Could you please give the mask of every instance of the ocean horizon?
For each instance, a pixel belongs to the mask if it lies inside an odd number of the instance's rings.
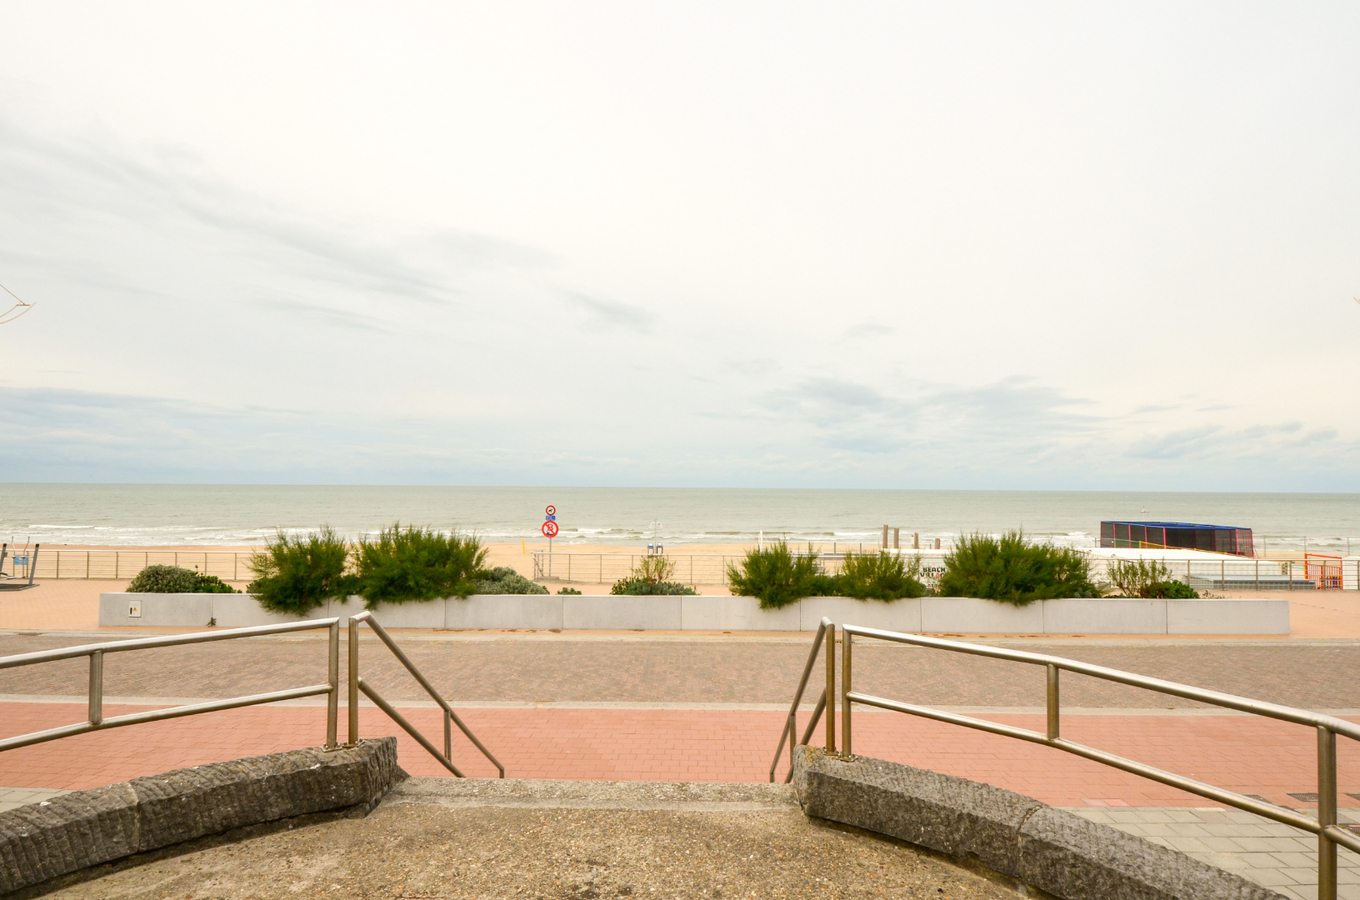
[[[326,524],[353,538],[370,535],[395,522],[474,533],[486,541],[543,541],[540,531],[546,506],[555,505],[560,532],[556,545],[591,544],[733,544],[780,538],[793,542],[876,544],[884,524],[900,529],[904,546],[919,532],[923,547],[939,537],[946,546],[960,534],[1023,530],[1034,539],[1078,547],[1095,545],[1100,520],[1119,519],[1195,522],[1253,528],[1258,548],[1293,551],[1305,545],[1320,552],[1360,551],[1360,494],[943,490],[377,486],[195,485],[0,483],[0,539],[14,544],[37,543],[105,546],[261,544],[279,531],[309,531]]]

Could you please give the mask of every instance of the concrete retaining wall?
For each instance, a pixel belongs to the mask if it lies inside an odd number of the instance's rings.
[[[974,598],[929,597],[884,603],[837,597],[807,598],[780,610],[761,610],[755,598],[723,596],[679,596],[475,595],[469,598],[381,606],[377,612],[380,623],[389,628],[457,629],[543,629],[757,631],[815,631],[823,615],[835,622],[913,633],[980,634],[1289,634],[1289,601],[1273,599],[1146,600],[1104,598],[1047,600],[1020,607]],[[297,621],[300,617],[266,613],[251,596],[242,594],[148,594],[106,593],[100,594],[100,625],[203,627],[212,619],[220,627],[239,627]],[[362,599],[355,597],[325,603],[312,614],[316,617],[352,615],[363,610]],[[140,602],[141,618],[128,616],[129,605]]]
[[[808,815],[880,833],[986,867],[1065,900],[1171,900],[1176,897],[1203,900],[1282,900],[1280,894],[1177,852],[1006,790],[932,772],[867,758],[842,759],[815,748],[797,747],[793,780],[799,800]]]
[[[396,739],[388,737],[340,750],[305,749],[184,769],[93,790],[76,791],[0,814],[0,895],[100,864],[243,827],[312,814],[344,810],[366,813],[403,776],[397,765]]]

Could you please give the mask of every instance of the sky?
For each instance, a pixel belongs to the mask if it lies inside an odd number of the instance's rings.
[[[584,3],[77,3],[8,1],[0,7],[0,283],[36,307],[0,329],[0,482],[64,482],[687,486],[1360,492],[1360,94],[1360,5],[1353,3]]]

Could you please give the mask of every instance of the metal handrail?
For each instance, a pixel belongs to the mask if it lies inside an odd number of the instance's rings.
[[[397,645],[369,611],[348,618],[349,672],[348,726],[350,747],[359,741],[358,695],[361,691],[452,773],[458,777],[464,777],[451,760],[451,724],[456,724],[462,732],[498,770],[500,779],[505,777],[505,769],[464,723],[459,716]],[[441,755],[432,743],[358,675],[358,627],[366,623],[444,712],[444,751]]]
[[[1053,656],[849,625],[842,626],[842,744],[844,755],[852,755],[852,704],[859,703],[1049,746],[1277,821],[1318,835],[1318,900],[1335,900],[1337,893],[1337,844],[1360,853],[1360,836],[1341,828],[1337,822],[1336,734],[1360,741],[1360,726],[1331,716]],[[1316,728],[1318,741],[1318,817],[1314,819],[1298,812],[1065,739],[1060,737],[1059,673],[1063,670],[1269,718]],[[1045,666],[1047,678],[1047,733],[1043,733],[856,692],[852,689],[854,636]]]
[[[326,749],[336,749],[339,688],[339,617],[289,623],[81,645],[27,653],[0,658],[0,670],[81,657],[89,657],[88,712],[87,721],[8,738],[0,739],[0,752],[92,731],[324,694],[328,695]],[[105,654],[328,628],[328,683],[104,718],[103,713],[103,659]],[[505,769],[476,737],[370,613],[366,612],[349,618],[349,695],[348,700],[349,740],[346,746],[353,747],[358,741],[358,695],[360,690],[457,777],[464,777],[451,761],[451,724],[455,724],[498,769],[500,778],[505,778]],[[441,754],[411,723],[358,676],[358,625],[366,623],[445,712],[445,751]]]
[[[834,698],[834,657],[835,627],[829,618],[823,617],[820,623],[785,724],[769,770],[769,780],[773,784],[780,756],[784,747],[788,742],[790,766],[785,782],[791,781],[793,774],[793,762],[795,742],[804,746],[808,743],[819,719],[826,707],[828,698]],[[829,632],[831,636],[826,655],[827,665],[827,683],[818,701],[801,741],[796,741],[796,714],[818,653],[824,638]],[[827,749],[835,751],[834,714],[827,717]]]
[[[337,747],[339,617],[294,623],[251,627],[75,646],[35,652],[0,658],[0,670],[84,656],[89,658],[88,697],[88,714],[86,722],[0,739],[0,752],[60,738],[104,729],[323,694],[328,694],[327,750]],[[266,693],[212,701],[108,718],[103,717],[103,658],[104,654],[317,629],[329,628],[328,683]]]

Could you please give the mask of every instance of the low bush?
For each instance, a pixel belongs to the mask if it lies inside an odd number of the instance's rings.
[[[884,601],[925,596],[927,590],[920,578],[920,560],[914,557],[909,560],[901,555],[881,551],[876,554],[847,554],[841,572],[831,580],[831,590],[837,595],[864,600],[870,599]]]
[[[509,567],[495,567],[480,574],[476,579],[475,594],[549,594],[548,589],[536,583]]]
[[[256,577],[247,588],[248,592],[255,595],[263,608],[273,612],[305,615],[325,603],[328,598],[346,596],[355,590],[355,577],[346,571],[352,545],[327,526],[318,531],[304,535],[290,535],[280,530],[263,551],[251,555],[250,566]]]
[[[152,565],[145,568],[132,579],[128,586],[128,592],[141,593],[238,593],[239,591],[222,581],[219,577],[202,574],[196,570],[168,565]]]
[[[357,592],[364,597],[366,609],[375,609],[382,603],[393,604],[452,596],[464,598],[475,592],[487,551],[475,537],[443,533],[424,527],[409,526],[404,529],[398,524],[382,531],[376,539],[366,539],[360,542],[357,555]]]
[[[560,595],[583,595],[580,590],[567,587],[563,587],[556,593]]]
[[[1154,583],[1152,597],[1160,599],[1197,599],[1202,595],[1186,583],[1173,579]]]
[[[939,583],[939,591],[941,595],[986,598],[1023,607],[1036,600],[1066,597],[1097,597],[1101,592],[1091,580],[1087,557],[1074,549],[1028,543],[1021,531],[1012,531],[998,538],[976,534],[963,537],[945,559],[946,570]]]
[[[762,609],[781,608],[820,591],[816,589],[825,582],[825,576],[819,575],[815,553],[795,556],[785,541],[779,541],[762,549],[748,550],[740,567],[729,564],[727,572],[729,586],[735,594],[758,598]]]
[[[616,582],[611,589],[611,594],[635,596],[652,595],[694,595],[698,592],[683,584],[669,580],[674,570],[674,562],[663,555],[644,555],[628,576]]]
[[[1111,590],[1121,596],[1139,598],[1164,599],[1193,599],[1199,597],[1199,593],[1185,583],[1171,578],[1169,570],[1163,563],[1153,560],[1121,560],[1114,561],[1109,567],[1106,577]]]

